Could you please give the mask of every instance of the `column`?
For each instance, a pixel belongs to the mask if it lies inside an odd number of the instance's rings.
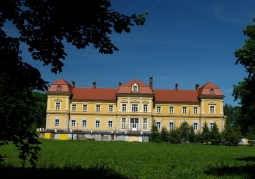
[[[50,110],[50,96],[48,96],[47,101],[47,110]]]
[[[118,123],[117,121],[118,130],[120,130],[120,116],[118,116],[117,119]]]

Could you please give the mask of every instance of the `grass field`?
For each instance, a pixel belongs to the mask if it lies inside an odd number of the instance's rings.
[[[95,178],[178,178],[186,178],[184,179],[194,178],[255,178],[255,147],[249,146],[215,146],[199,144],[176,144],[178,145],[163,143],[144,143],[81,141],[69,141],[47,140],[41,140],[42,143],[39,161],[35,168],[30,167],[28,162],[24,168],[21,168],[22,163],[18,158],[18,151],[12,146],[0,147],[0,153],[5,156],[5,161],[0,168],[1,178],[10,177],[17,177],[22,178],[26,177],[45,178],[61,177],[63,178],[72,177]]]

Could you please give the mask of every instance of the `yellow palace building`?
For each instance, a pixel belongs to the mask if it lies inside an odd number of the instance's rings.
[[[209,82],[200,87],[196,84],[193,90],[182,90],[178,88],[178,84],[175,85],[175,89],[153,89],[153,78],[150,76],[148,85],[140,81],[135,79],[123,84],[119,83],[118,88],[96,88],[96,82],[92,82],[92,87],[75,87],[75,82],[69,83],[62,78],[52,84],[47,92],[48,100],[47,99],[46,129],[41,131],[40,137],[44,138],[63,139],[98,140],[104,140],[108,141],[112,140],[135,141],[146,142],[150,133],[152,122],[154,120],[159,130],[165,127],[169,130],[176,128],[184,121],[193,126],[195,132],[201,132],[205,121],[210,129],[216,123],[221,132],[224,127],[223,100],[224,96],[219,87],[214,84]]]

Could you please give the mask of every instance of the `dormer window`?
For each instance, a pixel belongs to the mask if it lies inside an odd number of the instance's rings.
[[[60,91],[61,90],[61,86],[57,86],[57,90]]]
[[[210,94],[214,94],[214,89],[211,89],[209,90]]]
[[[134,83],[132,86],[132,92],[136,93],[139,92],[138,84]]]

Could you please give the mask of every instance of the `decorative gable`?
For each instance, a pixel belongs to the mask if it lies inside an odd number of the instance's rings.
[[[133,90],[130,90],[134,93],[138,93],[139,91],[139,85],[137,83],[133,83],[135,84],[132,84],[132,88],[131,89]]]

